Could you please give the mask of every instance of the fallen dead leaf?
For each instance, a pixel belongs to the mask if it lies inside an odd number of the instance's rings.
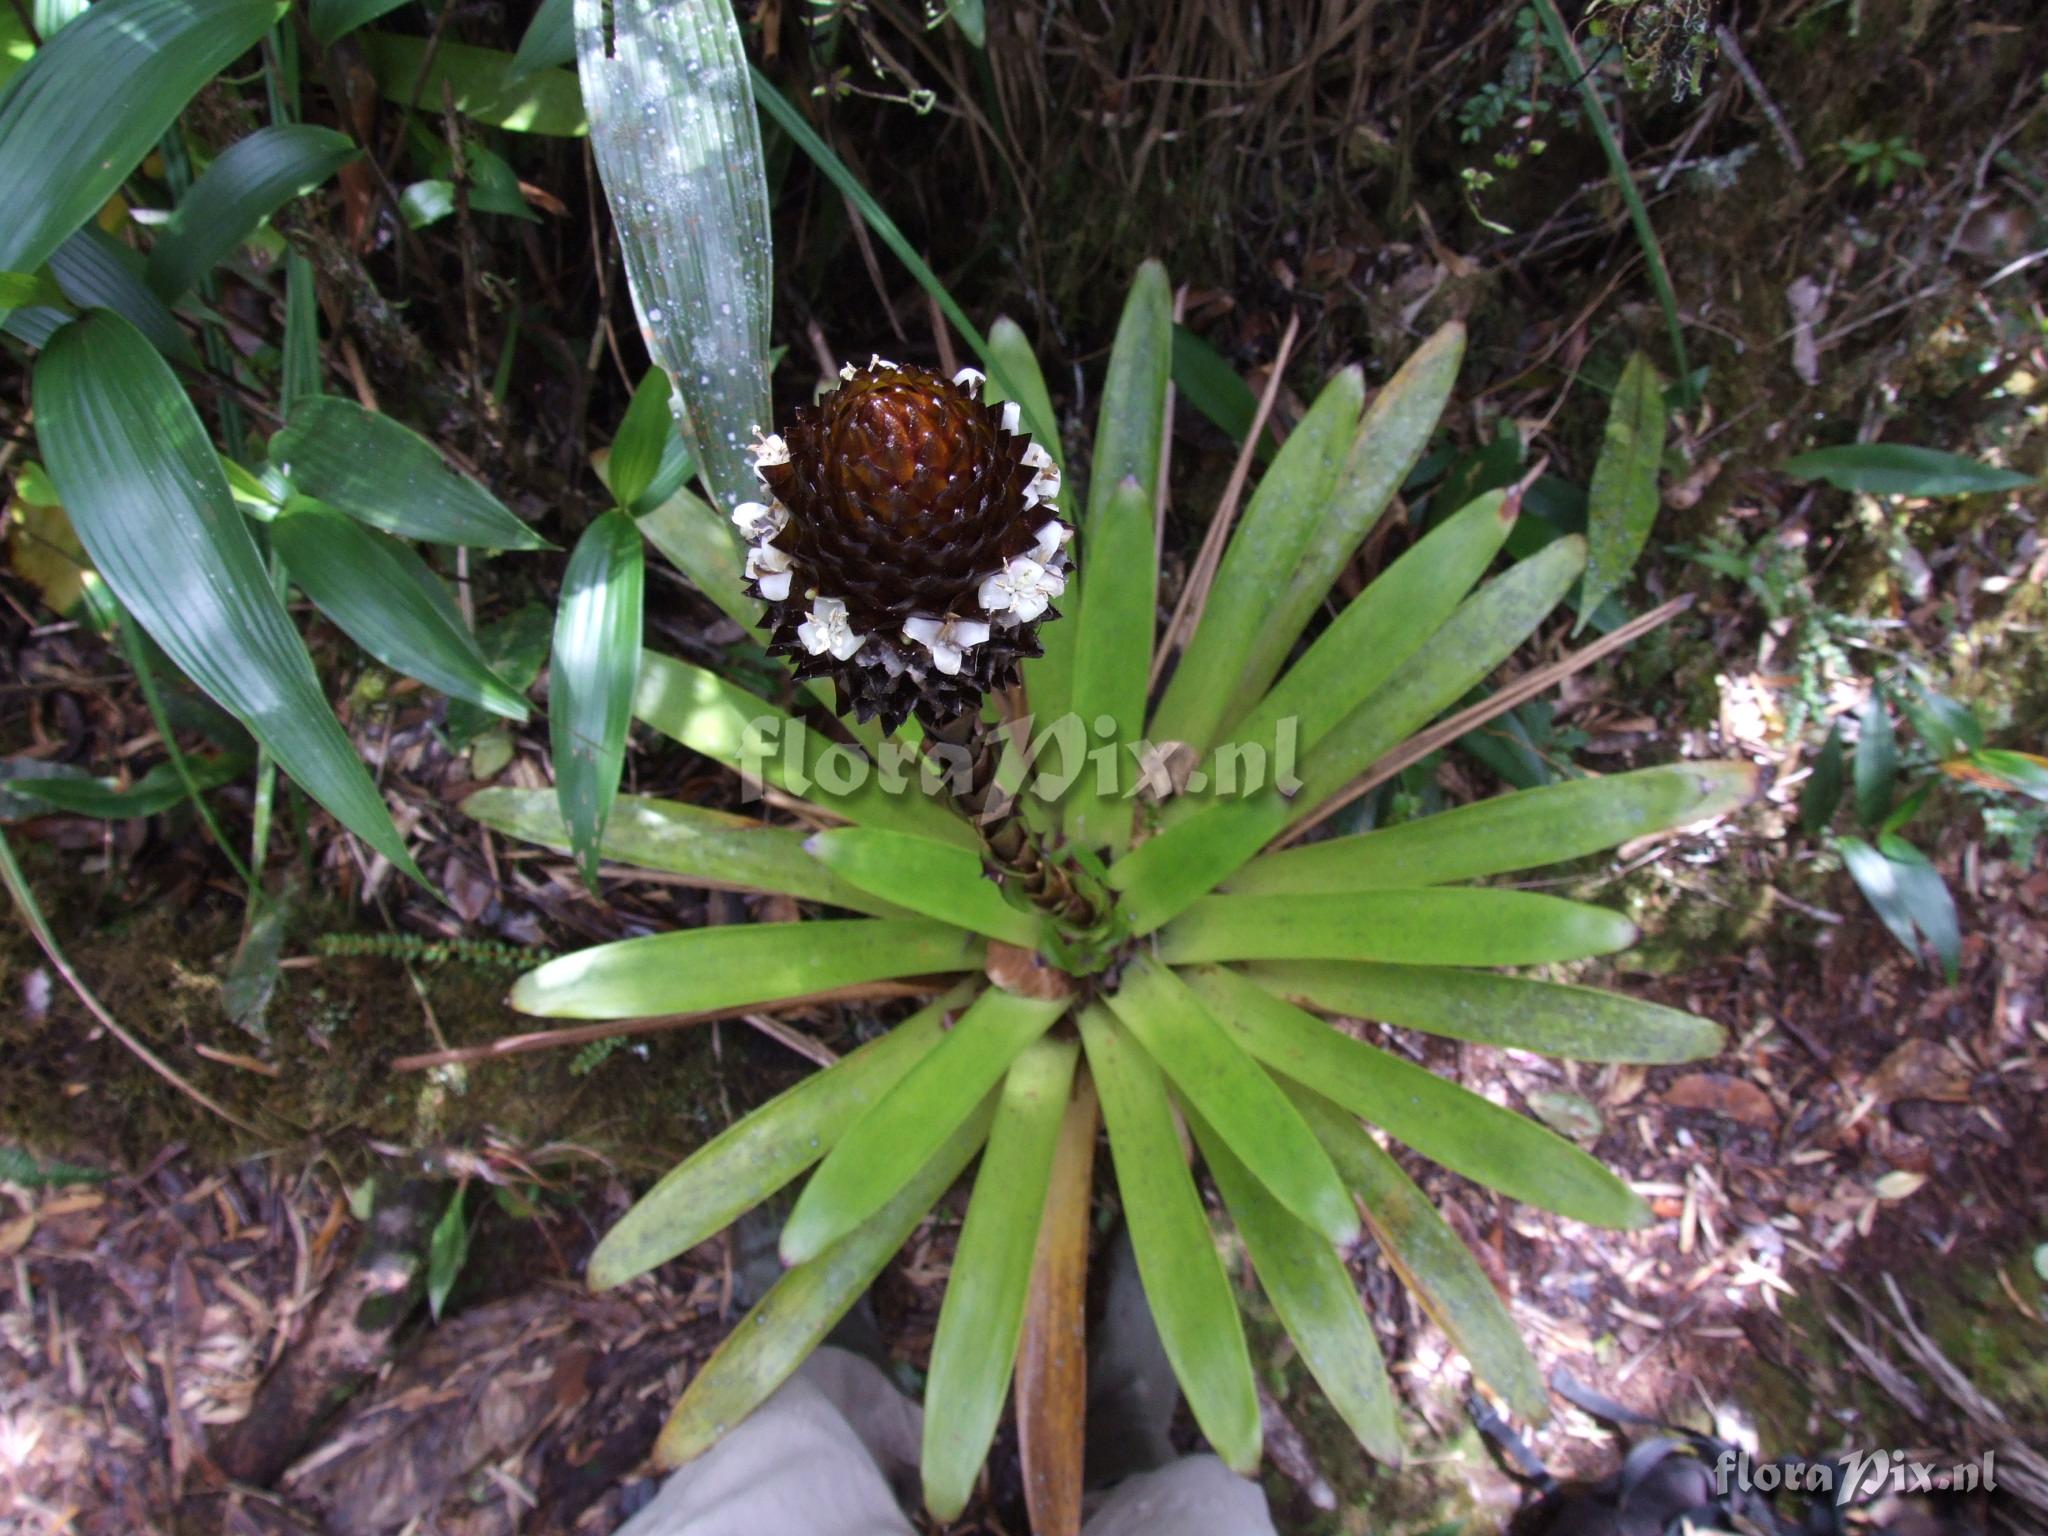
[[[0,1225],[0,1258],[10,1257],[23,1249],[36,1230],[37,1216],[32,1212],[17,1217]]]
[[[1912,1038],[1894,1050],[1865,1084],[1866,1090],[1884,1104],[1914,1100],[1961,1103],[1970,1102],[1973,1073],[1953,1052],[1934,1040]]]
[[[1044,1000],[1062,999],[1073,995],[1072,978],[1049,962],[1037,952],[991,939],[988,945],[985,966],[989,978],[1000,990],[1021,996]]]
[[[1679,1078],[1666,1089],[1662,1097],[1663,1103],[1674,1108],[1708,1111],[1750,1126],[1766,1129],[1776,1127],[1779,1113],[1768,1095],[1753,1083],[1721,1073],[1695,1073]]]

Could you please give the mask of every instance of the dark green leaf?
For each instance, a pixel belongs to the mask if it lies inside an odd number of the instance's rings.
[[[72,305],[79,309],[103,308],[116,312],[142,332],[161,354],[173,361],[195,366],[199,358],[172,313],[143,280],[139,257],[91,224],[74,232],[50,257],[49,272]],[[19,312],[8,319],[7,330],[32,344],[43,345],[70,314],[69,310],[40,309]]]
[[[1897,773],[1897,753],[1893,727],[1883,695],[1874,687],[1858,713],[1859,731],[1853,766],[1855,800],[1858,819],[1867,827],[1880,826],[1893,805]]]
[[[1844,783],[1843,752],[1840,728],[1838,721],[1830,726],[1829,734],[1815,758],[1809,779],[1801,794],[1800,813],[1802,830],[1809,836],[1817,836],[1829,825],[1840,803]]]
[[[573,0],[540,0],[515,54],[509,78],[516,81],[541,69],[574,64],[576,57]]]
[[[315,396],[298,402],[284,428],[269,441],[270,459],[298,492],[389,533],[425,541],[495,549],[547,548],[547,544],[478,482],[450,468],[430,442],[399,422],[337,396]]]
[[[1874,847],[1860,838],[1844,836],[1836,840],[1846,867],[1872,908],[1902,946],[1915,955],[1919,952],[1913,917],[1902,890],[1897,866]]]
[[[1926,936],[1942,965],[1948,985],[1955,986],[1959,976],[1961,936],[1958,917],[1952,896],[1939,873],[1919,850],[1896,835],[1887,834],[1879,838],[1878,851],[1891,864],[1898,896],[1915,926]]]
[[[2035,754],[2001,749],[1977,749],[1968,754],[1967,765],[1976,774],[1990,777],[1997,787],[2024,794],[2038,801],[2048,802],[2048,759]]]
[[[1934,757],[1943,759],[1983,747],[1984,730],[1971,709],[1936,691],[1923,687],[1916,690],[1916,698],[1905,702],[1904,707],[1922,741]]]
[[[149,257],[147,275],[151,288],[166,301],[174,301],[196,286],[214,266],[283,204],[318,187],[359,152],[349,136],[327,128],[304,124],[279,124],[263,128],[229,146],[187,191],[157,237]]]
[[[1232,366],[1208,342],[1182,325],[1174,324],[1172,340],[1172,379],[1181,396],[1238,444],[1242,444],[1250,432],[1257,410],[1257,397]],[[1260,443],[1256,456],[1262,464],[1272,458],[1273,444],[1270,432]]]
[[[247,725],[298,783],[401,871],[421,878],[351,741],[334,718],[309,657],[274,590],[196,412],[165,363],[127,322],[103,310],[64,327],[35,367],[34,395],[39,438],[64,505],[103,579],[183,672]]]
[[[278,408],[288,417],[299,402],[322,393],[322,362],[315,272],[309,259],[294,249],[286,255],[286,306],[284,344],[279,386]]]
[[[438,114],[442,104],[444,84],[451,91],[455,110],[479,122],[517,132],[569,137],[585,135],[588,127],[576,74],[564,69],[542,69],[516,76],[513,54],[437,39],[430,62],[428,39],[371,31],[358,38],[365,62],[384,97],[405,106],[416,100]]]
[[[398,8],[405,0],[308,0],[308,21],[315,38],[324,46],[330,46],[341,37]]]
[[[1666,410],[1660,381],[1646,353],[1632,353],[1617,383],[1605,429],[1604,443],[1587,492],[1589,557],[1580,599],[1580,629],[1607,596],[1622,586],[1646,545],[1659,503],[1658,480],[1666,434]]]
[[[114,780],[88,777],[18,777],[11,771],[20,765],[14,760],[0,760],[0,779],[5,781],[9,797],[28,801],[35,808],[30,815],[52,810],[102,819],[125,819],[157,815],[188,799],[187,787],[170,762],[149,769],[124,790],[117,788]],[[233,755],[187,760],[194,784],[203,791],[232,782],[250,767],[247,758]],[[1,810],[0,819],[13,819]]]
[[[1794,457],[1783,466],[1783,472],[1797,479],[1820,479],[1840,489],[1882,495],[1933,497],[1970,495],[2018,489],[2034,484],[2033,477],[1998,468],[1963,456],[1929,448],[1873,443],[1845,445],[1817,450]]]
[[[639,505],[653,484],[668,444],[679,437],[670,408],[671,384],[666,374],[659,367],[648,369],[637,388],[612,444],[607,465],[608,484],[616,505],[630,509]]]
[[[109,1176],[106,1172],[59,1161],[42,1161],[18,1146],[0,1145],[0,1181],[32,1189],[64,1186],[72,1184],[102,1182]]]
[[[189,100],[222,68],[259,40],[285,8],[274,0],[102,0],[37,51],[0,97],[0,270],[31,272],[41,266],[70,234],[92,218],[170,128]]]
[[[579,540],[564,576],[553,642],[549,692],[550,736],[558,797],[585,880],[595,887],[602,836],[619,784],[641,655],[644,554],[640,535],[628,513],[615,509],[594,521]]]

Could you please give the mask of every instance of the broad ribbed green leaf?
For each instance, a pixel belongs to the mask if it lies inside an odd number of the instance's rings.
[[[1025,665],[1024,677],[1040,722],[1049,723],[1072,709],[1091,730],[1096,713],[1110,713],[1124,730],[1123,741],[1137,740],[1149,678],[1157,584],[1155,537],[1149,530],[1139,550],[1134,522],[1153,527],[1171,360],[1171,298],[1166,270],[1155,261],[1140,265],[1124,305],[1105,378],[1092,459],[1085,516],[1067,515],[1080,528],[1073,588],[1062,605],[1067,617],[1042,628],[1043,659]],[[1095,628],[1129,620],[1142,608],[1146,628],[1137,650],[1113,659],[1091,654],[1082,631]],[[1085,618],[1089,575],[1097,567],[1109,573],[1096,607],[1100,616],[1092,626]],[[1101,819],[1103,807],[1088,790],[1070,802],[1075,813]],[[1083,698],[1083,669],[1093,667],[1094,680],[1086,684],[1098,697]],[[1070,692],[1062,696],[1056,683],[1070,678]]]
[[[33,345],[42,346],[77,310],[108,309],[120,315],[141,332],[168,360],[195,367],[199,357],[171,312],[143,280],[140,257],[92,224],[75,231],[49,258],[49,273],[68,303],[66,308],[43,307],[20,310],[6,318],[6,331]]]
[[[430,442],[396,420],[339,397],[318,395],[301,400],[269,445],[270,460],[298,492],[389,533],[423,541],[496,549],[533,549],[548,545],[478,482],[450,467]]]
[[[1636,563],[1649,536],[1659,504],[1658,482],[1666,433],[1666,410],[1661,383],[1646,353],[1633,352],[1618,379],[1606,424],[1604,442],[1588,488],[1588,563],[1580,598],[1581,628],[1609,594],[1619,589]]]
[[[762,604],[744,594],[743,558],[731,522],[689,490],[680,488],[655,507],[636,513],[636,522],[645,537],[709,599],[744,629],[758,634],[763,614]]]
[[[1897,444],[1863,443],[1819,449],[1794,457],[1782,466],[1782,472],[1797,479],[1820,479],[1841,489],[1883,495],[1935,497],[1979,494],[2024,488],[2035,483],[2034,478],[1941,450]]]
[[[1392,1394],[1378,1342],[1359,1296],[1357,1284],[1328,1239],[1282,1206],[1199,1113],[1183,1099],[1184,1114],[1231,1217],[1246,1246],[1261,1287],[1330,1404],[1371,1455],[1392,1467],[1401,1464],[1402,1450]]]
[[[633,712],[654,729],[750,777],[757,778],[852,821],[978,850],[979,844],[965,821],[921,787],[924,758],[915,749],[893,741],[882,743],[879,764],[852,747],[820,737],[784,711],[703,668],[649,651],[644,656]]]
[[[674,1468],[702,1454],[789,1378],[872,1283],[883,1267],[963,1170],[987,1134],[996,1096],[992,1095],[970,1110],[909,1180],[893,1191],[868,1223],[813,1260],[786,1272],[696,1374],[659,1436],[652,1457],[658,1468]]]
[[[1726,814],[1751,800],[1758,784],[1755,766],[1740,762],[1702,762],[1661,766],[1602,778],[1582,779],[1501,796],[1370,832],[1304,845],[1261,856],[1227,881],[1229,891],[1247,894],[1338,894],[1380,888],[1438,885],[1565,862],[1652,834]]]
[[[288,418],[299,402],[322,393],[322,366],[316,275],[309,259],[294,249],[286,254],[285,329],[279,380],[278,409]]]
[[[1355,1242],[1359,1232],[1356,1208],[1314,1138],[1270,1076],[1215,1019],[1172,970],[1143,953],[1126,966],[1119,988],[1107,998],[1110,1008],[1185,1099],[1197,1107],[1265,1188],[1298,1219],[1321,1233],[1326,1244]]]
[[[984,873],[978,856],[966,849],[898,832],[856,827],[816,833],[804,845],[807,852],[847,882],[892,904],[1027,949],[1036,949],[1044,938],[1042,920],[1009,904]]]
[[[4,784],[6,798],[75,815],[112,820],[148,817],[166,811],[190,798],[190,790],[173,762],[155,765],[123,790],[114,780],[69,773],[34,777],[16,776],[17,760],[0,760],[0,784]],[[186,761],[193,788],[204,792],[234,781],[250,767],[247,756],[232,754]],[[38,767],[58,767],[33,760]]]
[[[139,332],[118,316],[101,310],[67,326],[52,339],[34,369],[34,403],[45,464],[81,541],[109,587],[184,673],[246,724],[299,785],[405,874],[421,878],[354,746],[336,721],[302,641],[285,613],[195,410],[168,367]]]
[[[1067,1001],[1029,999],[993,990],[986,992],[955,1022],[943,1041],[846,1132],[802,1191],[781,1234],[781,1255],[786,1266],[807,1262],[870,1219],[1003,1077],[1013,1061],[1066,1011]]]
[[[1543,1127],[1398,1056],[1368,1044],[1279,999],[1225,967],[1205,967],[1187,974],[1189,984],[1264,1063],[1374,1124],[1445,1167],[1515,1198],[1594,1225],[1632,1229],[1649,1223],[1650,1211],[1626,1185],[1584,1152]]]
[[[1634,925],[1618,913],[1548,895],[1505,890],[1434,887],[1361,892],[1337,896],[1212,896],[1199,899],[1161,931],[1159,954],[1171,964],[1260,959],[1348,959],[1419,965],[1525,966],[1557,963],[1626,949],[1638,937]]]
[[[1110,869],[1110,884],[1124,892],[1124,906],[1137,933],[1151,932],[1240,868],[1291,821],[1305,816],[1484,678],[1553,610],[1583,566],[1584,541],[1570,536],[1517,564],[1461,603],[1448,621],[1382,685],[1351,710],[1307,755],[1299,770],[1303,782],[1290,798],[1273,789],[1207,806],[1145,843]]]
[[[1216,1452],[1230,1467],[1249,1477],[1257,1470],[1262,1446],[1260,1407],[1235,1298],[1217,1253],[1204,1206],[1186,1163],[1160,1069],[1104,1007],[1091,1004],[1078,1015],[1086,1055],[1102,1103],[1118,1186],[1144,1292],[1167,1355],[1197,1424]]]
[[[629,513],[615,509],[596,519],[579,539],[563,579],[551,653],[549,695],[550,738],[558,797],[585,880],[595,886],[603,830],[619,785],[641,654],[645,551]]]
[[[738,19],[725,0],[575,0],[579,79],[590,117],[592,148],[613,214],[640,328],[655,366],[675,381],[681,434],[724,513],[760,495],[748,444],[773,421],[767,369],[773,264],[760,129]]]
[[[519,978],[509,1000],[520,1012],[549,1017],[608,1019],[709,1011],[799,996],[818,991],[904,976],[965,970],[980,965],[981,943],[961,930],[925,919],[855,920],[761,924],[682,930],[595,946],[549,962]]]
[[[574,64],[576,57],[573,0],[540,0],[515,54],[509,78],[517,80],[540,69]]]
[[[308,0],[308,21],[315,38],[324,46],[331,46],[337,39],[377,19],[404,4],[407,0]]]
[[[1153,741],[1187,743],[1198,755],[1206,752],[1217,736],[1252,647],[1268,616],[1273,596],[1296,568],[1309,541],[1325,518],[1356,433],[1365,395],[1362,370],[1354,366],[1341,370],[1327,385],[1260,480],[1218,566],[1193,635],[1179,659],[1148,732]]]
[[[1040,1039],[1024,1050],[1007,1073],[947,1283],[926,1380],[921,1468],[926,1508],[942,1522],[957,1518],[971,1494],[1000,1419],[1017,1353],[1037,1238],[1046,1202],[1054,1154],[1078,1056],[1075,1042]]]
[[[608,485],[616,504],[636,513],[663,505],[680,490],[692,464],[688,450],[683,444],[670,405],[672,390],[668,377],[658,368],[650,368],[642,378],[611,446],[606,468]]]
[[[619,795],[605,824],[600,849],[604,858],[634,867],[682,876],[687,884],[713,889],[773,892],[878,916],[903,917],[914,915],[843,881],[804,850],[805,833],[795,828],[771,826],[734,814],[680,802],[632,795]],[[566,852],[572,846],[554,791],[495,787],[474,792],[462,805],[463,813],[509,836]]]
[[[229,146],[186,192],[156,238],[148,259],[147,278],[154,291],[166,300],[176,300],[197,285],[217,263],[282,205],[317,188],[359,152],[351,138],[335,130],[306,124],[279,124],[262,128]]]
[[[365,61],[383,97],[404,105],[416,100],[439,111],[445,88],[452,97],[455,110],[479,122],[516,132],[575,138],[589,131],[577,75],[563,69],[541,69],[517,75],[512,53],[437,39],[429,61],[426,38],[372,31],[357,39]]]
[[[1134,478],[1124,477],[1100,509],[1092,510],[1080,560],[1100,562],[1107,579],[1082,586],[1077,615],[1044,626],[1043,637],[1073,625],[1076,635],[1071,705],[1094,744],[1105,741],[1115,745],[1115,790],[1107,793],[1093,761],[1076,779],[1063,806],[1068,836],[1085,845],[1122,849],[1129,841],[1134,803],[1126,795],[1136,779],[1136,764],[1127,747],[1141,738],[1155,625],[1156,545],[1152,492]],[[1102,721],[1114,722],[1108,734],[1097,730]]]
[[[294,581],[315,605],[363,649],[389,667],[454,697],[468,700],[508,719],[525,720],[526,700],[492,673],[440,580],[409,547],[333,510],[301,500],[271,522],[272,543]]]
[[[273,0],[102,0],[37,51],[0,96],[0,270],[34,272],[66,238],[93,216],[165,134],[191,97],[227,64],[258,41],[285,8]]]
[[[1372,400],[1359,427],[1356,442],[1329,508],[1285,585],[1272,596],[1265,620],[1249,651],[1225,723],[1237,719],[1256,704],[1280,672],[1293,645],[1423,452],[1455,380],[1465,341],[1463,326],[1453,322],[1433,334],[1403,365]]]
[[[1677,1063],[1714,1055],[1724,1044],[1723,1030],[1704,1018],[1604,991],[1488,972],[1425,966],[1346,962],[1298,961],[1261,963],[1243,968],[1251,979],[1273,994],[1323,1010],[1474,1042],[1520,1049],[1555,1057],[1605,1062]]]
[[[828,1151],[852,1123],[887,1092],[944,1036],[947,1019],[970,999],[973,983],[964,983],[829,1068],[813,1074],[732,1125],[657,1182],[604,1237],[590,1258],[586,1278],[593,1289],[603,1290],[622,1284],[707,1240],[789,1182]]]
[[[1320,1096],[1297,1086],[1292,1096],[1342,1174],[1363,1200],[1368,1220],[1381,1249],[1412,1294],[1482,1378],[1526,1421],[1541,1422],[1548,1417],[1548,1390],[1514,1320],[1478,1262],[1394,1159],[1350,1116]]]

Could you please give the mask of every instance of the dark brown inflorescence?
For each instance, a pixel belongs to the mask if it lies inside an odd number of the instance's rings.
[[[772,652],[793,658],[798,677],[830,677],[842,707],[892,728],[912,713],[936,728],[977,707],[984,693],[1016,682],[1018,661],[1040,653],[1036,630],[1066,586],[1073,529],[1058,516],[1059,472],[1047,451],[1022,433],[1015,403],[994,407],[982,400],[983,375],[968,368],[952,378],[876,358],[866,368],[843,367],[840,386],[812,406],[797,409],[786,434],[759,438],[753,456],[769,500],[741,504],[733,516],[747,542],[747,589],[767,606]]]

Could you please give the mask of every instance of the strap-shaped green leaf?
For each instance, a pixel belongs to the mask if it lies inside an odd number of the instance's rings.
[[[1145,1295],[1167,1355],[1196,1422],[1216,1452],[1231,1467],[1248,1477],[1257,1469],[1262,1447],[1260,1410],[1246,1342],[1232,1289],[1217,1253],[1204,1206],[1185,1161],[1165,1083],[1158,1067],[1107,1009],[1092,1003],[1077,1015],[1087,1058],[1101,1100],[1119,1191]]]
[[[1616,385],[1605,428],[1603,444],[1588,489],[1589,558],[1579,602],[1581,628],[1608,595],[1623,585],[1648,539],[1659,504],[1658,484],[1666,433],[1666,408],[1661,384],[1647,355],[1639,350],[1630,356]]]
[[[141,261],[135,253],[91,224],[71,234],[49,258],[49,273],[69,304],[79,310],[108,309],[124,317],[170,361],[197,367],[199,357],[172,312],[144,281]],[[71,317],[72,309],[41,307],[18,311],[6,318],[7,332],[40,347]]]
[[[190,787],[173,762],[159,763],[122,790],[113,779],[93,777],[75,769],[30,777],[19,772],[25,766],[54,770],[65,766],[32,759],[0,759],[0,785],[4,785],[4,802],[16,802],[0,812],[0,820],[14,820],[16,814],[37,814],[41,806],[91,818],[114,820],[147,817],[162,813],[190,798],[193,790],[207,791],[232,782],[250,767],[247,755],[228,754],[186,761]]]
[[[500,50],[371,30],[356,40],[382,96],[403,105],[418,101],[439,107],[447,93],[456,111],[479,122],[517,132],[560,137],[583,137],[589,126],[576,74],[564,69],[541,69],[516,73],[514,55]]]
[[[711,889],[773,892],[883,917],[905,917],[914,915],[842,880],[804,850],[805,833],[795,828],[771,826],[734,814],[680,802],[633,795],[619,795],[606,822],[599,849],[605,859],[639,868],[682,876],[687,883]],[[571,842],[554,791],[492,786],[472,794],[460,807],[466,815],[508,836],[568,852]]]
[[[1341,1173],[1363,1200],[1367,1218],[1383,1252],[1409,1290],[1475,1370],[1525,1421],[1540,1422],[1548,1417],[1548,1394],[1543,1377],[1512,1317],[1476,1259],[1390,1155],[1351,1117],[1322,1097],[1297,1085],[1290,1091]]]
[[[763,924],[683,930],[595,946],[547,963],[519,978],[509,998],[514,1009],[539,1016],[590,1019],[631,1018],[727,1009],[877,980],[972,969],[981,963],[980,942],[959,929],[925,919],[857,920]]]
[[[780,1237],[784,1264],[797,1265],[817,1256],[874,1215],[1001,1079],[1016,1058],[1066,1011],[1067,1002],[1029,999],[990,989],[953,1026],[944,1040],[846,1132],[802,1191]]]
[[[1364,399],[1363,372],[1355,365],[1337,372],[1290,435],[1259,483],[1219,563],[1198,622],[1153,717],[1149,734],[1154,741],[1187,743],[1199,756],[1215,741],[1254,643],[1268,616],[1273,596],[1297,567],[1309,540],[1326,516],[1355,436]]]
[[[1079,1052],[1076,1042],[1040,1039],[1025,1049],[1007,1073],[951,1269],[932,1349],[926,1387],[921,1469],[926,1507],[942,1522],[956,1518],[968,1500],[995,1433],[1015,1363],[1036,1246],[1061,1125]]]
[[[1126,967],[1120,986],[1108,999],[1110,1008],[1186,1100],[1198,1108],[1261,1184],[1293,1215],[1319,1233],[1326,1244],[1355,1242],[1359,1229],[1354,1204],[1310,1132],[1274,1081],[1167,966],[1142,953]]]
[[[1273,594],[1259,634],[1249,650],[1225,723],[1241,717],[1267,692],[1295,643],[1349,561],[1422,455],[1455,380],[1465,341],[1464,327],[1454,322],[1434,333],[1402,366],[1373,399],[1365,413],[1337,492],[1284,587]]]
[[[308,20],[311,31],[323,47],[330,46],[340,38],[397,8],[406,0],[308,0]]]
[[[814,834],[804,845],[807,852],[850,884],[892,904],[1026,949],[1037,949],[1043,937],[1043,924],[1037,917],[1009,904],[983,872],[979,859],[969,850],[894,831],[853,827]]]
[[[1755,765],[1735,761],[1671,764],[1607,777],[1580,779],[1501,796],[1374,831],[1300,846],[1261,856],[1229,879],[1226,889],[1245,894],[1338,894],[1380,888],[1435,885],[1536,868],[1575,859],[1645,836],[1726,814],[1753,799],[1759,781]]]
[[[1320,1009],[1457,1039],[1536,1052],[1553,1057],[1604,1062],[1677,1063],[1717,1054],[1725,1041],[1723,1030],[1704,1018],[1610,992],[1488,972],[1428,966],[1319,961],[1266,962],[1243,968],[1247,976],[1273,994]]]
[[[1184,1098],[1182,1110],[1255,1269],[1258,1282],[1330,1403],[1372,1457],[1394,1467],[1402,1462],[1402,1446],[1384,1360],[1352,1275],[1327,1238],[1287,1210],[1235,1155],[1228,1144]]]
[[[338,725],[303,643],[280,602],[195,410],[168,366],[137,330],[111,311],[97,311],[58,332],[37,362],[33,385],[38,435],[48,470],[83,545],[118,598],[186,675],[243,722],[300,786],[403,872],[422,880],[351,740]]]
[[[976,850],[980,846],[966,821],[923,787],[923,756],[899,742],[882,743],[880,762],[849,746],[828,741],[776,706],[701,667],[650,651],[644,654],[633,712],[656,730],[746,775],[756,777],[848,820]]]
[[[1841,489],[1872,494],[1932,497],[1983,494],[2023,488],[2036,483],[2035,478],[1941,450],[1901,444],[1859,443],[1820,448],[1794,457],[1781,466],[1782,473],[1803,480],[1820,479]]]
[[[672,387],[667,375],[658,368],[650,368],[638,385],[610,449],[606,464],[608,486],[616,504],[637,514],[662,506],[680,491],[694,463],[682,439],[671,407]]]
[[[1557,963],[1622,950],[1635,941],[1638,931],[1628,919],[1610,910],[1543,894],[1505,890],[1431,887],[1408,890],[1367,891],[1338,896],[1213,896],[1201,898],[1160,932],[1159,954],[1170,964],[1239,960],[1368,960],[1397,965],[1525,966]]]
[[[285,8],[273,0],[101,0],[37,50],[0,96],[0,270],[34,272],[73,231],[96,213],[156,145],[192,97],[220,70],[259,40]]]
[[[1091,512],[1080,560],[1101,560],[1106,579],[1082,585],[1077,614],[1044,627],[1046,637],[1071,623],[1075,628],[1072,706],[1091,742],[1106,742],[1115,750],[1110,773],[1104,774],[1092,760],[1074,782],[1063,805],[1068,836],[1085,845],[1121,849],[1128,844],[1135,802],[1126,796],[1136,779],[1136,761],[1130,749],[1142,737],[1147,678],[1156,621],[1155,528],[1152,495],[1136,478],[1126,476],[1108,495],[1104,506]]]
[[[536,549],[548,545],[482,485],[450,467],[430,442],[399,422],[338,396],[307,397],[294,407],[285,427],[271,438],[268,456],[296,491],[391,534],[432,542],[496,549]]]
[[[963,1170],[987,1134],[996,1099],[992,1092],[968,1113],[865,1224],[813,1260],[786,1272],[696,1374],[659,1436],[652,1455],[657,1467],[674,1468],[702,1454],[789,1378],[872,1283],[887,1262]]]
[[[526,699],[493,674],[444,586],[408,546],[316,503],[300,500],[270,523],[272,543],[294,581],[315,605],[367,652],[396,671],[510,719],[523,721],[527,715]]]
[[[541,0],[518,46],[509,77],[519,79],[540,69],[573,64],[576,56],[573,0]]]
[[[729,1127],[662,1178],[606,1234],[590,1258],[586,1280],[598,1291],[619,1285],[700,1244],[777,1191],[829,1151],[852,1123],[896,1084],[943,1037],[947,1020],[971,998],[974,983],[967,981],[827,1069],[813,1074]]]
[[[147,278],[155,293],[173,301],[193,289],[221,259],[287,201],[316,189],[359,152],[352,139],[332,129],[306,124],[278,124],[264,127],[230,145],[189,188],[156,238],[148,259]]]
[[[593,521],[576,544],[563,579],[551,652],[549,696],[550,739],[558,799],[585,880],[595,887],[602,833],[619,786],[641,655],[645,548],[629,514],[616,508]]]
[[[643,535],[703,593],[742,628],[761,636],[762,605],[744,592],[743,560],[732,523],[690,490],[679,488],[660,504],[635,514]]]
[[[1443,1166],[1512,1197],[1597,1226],[1639,1228],[1651,1220],[1647,1206],[1614,1175],[1580,1149],[1537,1124],[1401,1058],[1355,1038],[1268,993],[1228,968],[1206,967],[1188,974],[1189,984],[1267,1065],[1375,1124]]]

